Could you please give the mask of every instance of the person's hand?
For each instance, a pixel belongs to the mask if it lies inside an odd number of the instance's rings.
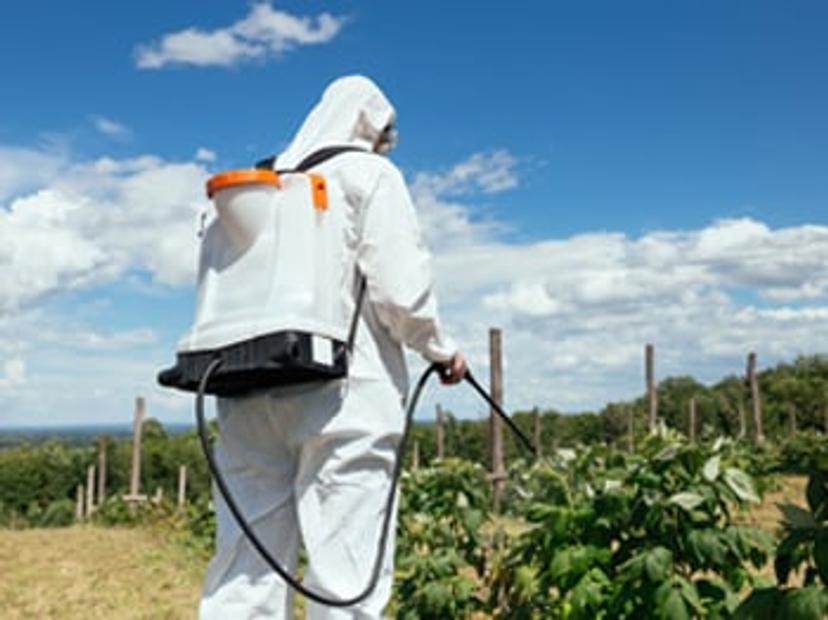
[[[452,357],[444,366],[440,374],[441,382],[446,385],[451,385],[456,384],[463,380],[467,371],[467,367],[465,359],[461,353],[457,352]]]

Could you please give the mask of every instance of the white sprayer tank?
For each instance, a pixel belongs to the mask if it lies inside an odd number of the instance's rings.
[[[199,263],[195,317],[191,329],[180,339],[179,353],[212,350],[270,333],[291,330],[310,333],[323,338],[345,341],[349,325],[342,298],[344,237],[344,214],[328,207],[325,179],[317,175],[290,173],[281,175],[269,170],[240,170],[218,174],[208,182],[208,192],[216,206],[216,216],[204,232]]]

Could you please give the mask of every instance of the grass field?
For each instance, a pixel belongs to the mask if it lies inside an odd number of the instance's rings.
[[[200,583],[205,564],[204,560],[168,539],[148,530],[78,526],[61,529],[0,530],[0,617],[5,620],[30,619],[175,619],[194,618],[200,591]]]
[[[146,529],[106,528],[89,526],[57,529],[0,530],[0,616],[3,620],[42,619],[195,619],[202,576],[207,560],[163,534]],[[804,478],[782,479],[778,488],[768,493],[763,503],[744,515],[744,520],[775,532],[781,517],[779,505],[789,502],[804,505]],[[771,564],[761,572],[769,579],[774,575]],[[297,617],[303,617],[301,602],[297,603]]]

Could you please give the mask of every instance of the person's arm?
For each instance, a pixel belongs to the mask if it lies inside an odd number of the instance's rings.
[[[456,369],[462,360],[453,341],[442,333],[437,312],[437,307],[432,288],[431,257],[423,242],[412,201],[402,176],[395,167],[384,166],[376,184],[366,201],[357,256],[357,263],[367,282],[368,297],[380,321],[389,331],[393,338],[418,352],[429,361],[445,363]],[[465,372],[465,362],[461,371]],[[447,376],[449,383],[453,377]]]

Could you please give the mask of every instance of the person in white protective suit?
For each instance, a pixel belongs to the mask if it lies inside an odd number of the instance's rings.
[[[277,388],[239,398],[218,398],[219,441],[215,455],[243,511],[272,554],[293,572],[300,542],[308,555],[304,583],[318,593],[337,598],[353,597],[367,585],[376,554],[397,447],[403,428],[408,375],[402,346],[406,345],[430,361],[446,363],[443,383],[459,383],[465,372],[465,361],[455,345],[441,332],[432,285],[430,258],[421,238],[415,211],[401,172],[386,158],[375,154],[388,152],[395,138],[395,110],[378,87],[367,78],[352,75],[331,83],[290,144],[276,159],[276,168],[289,169],[322,147],[352,145],[372,152],[347,152],[328,160],[313,170],[327,178],[329,201],[341,200],[349,221],[345,240],[348,273],[361,272],[368,282],[347,379]],[[217,549],[207,571],[200,609],[201,619],[292,618],[292,591],[268,566],[244,537],[219,494],[214,494],[217,514]],[[379,581],[370,597],[349,608],[333,608],[307,602],[309,619],[381,618],[392,589],[395,515]],[[355,308],[353,280],[329,282],[340,293],[349,313]]]

